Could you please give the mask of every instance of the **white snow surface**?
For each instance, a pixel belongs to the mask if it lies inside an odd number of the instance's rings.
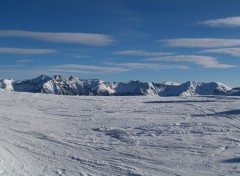
[[[68,96],[12,92],[1,90],[0,95],[0,176],[62,176],[125,175],[129,176],[190,175],[198,176],[207,175],[240,175],[240,97],[214,96],[168,97],[154,97],[138,96],[124,97]]]

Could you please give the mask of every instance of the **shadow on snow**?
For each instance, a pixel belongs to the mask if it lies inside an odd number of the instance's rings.
[[[204,114],[197,114],[191,116],[196,117],[211,116],[221,116],[219,117],[224,116],[230,116],[234,117],[236,115],[240,115],[240,109],[235,110],[224,111],[220,112],[212,113],[206,114],[208,113]]]
[[[232,158],[230,159],[224,160],[221,162],[226,163],[240,163],[240,158]]]
[[[215,102],[217,101],[209,100],[175,100],[171,101],[151,101],[145,102],[143,103],[150,104],[158,104],[173,103],[202,103],[211,102]]]

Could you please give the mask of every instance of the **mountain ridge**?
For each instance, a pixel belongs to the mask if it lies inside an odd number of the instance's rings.
[[[11,91],[21,92],[42,93],[50,94],[67,95],[106,96],[165,96],[184,96],[207,95],[219,95],[236,96],[240,96],[240,88],[231,88],[221,83],[217,82],[212,82],[208,83],[189,81],[182,83],[167,82],[163,83],[147,82],[142,82],[137,80],[133,80],[128,82],[106,82],[102,80],[98,79],[80,79],[76,77],[71,76],[68,78],[62,75],[57,75],[50,77],[45,75],[41,75],[36,78],[19,81],[15,81],[12,79],[6,79],[0,80],[0,89]]]

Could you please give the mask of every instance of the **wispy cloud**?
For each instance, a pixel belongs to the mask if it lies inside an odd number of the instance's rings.
[[[69,74],[73,73],[77,74],[109,74],[121,72],[127,72],[132,70],[141,69],[150,70],[154,70],[159,71],[157,70],[176,69],[189,69],[189,67],[184,65],[175,65],[171,64],[167,65],[166,64],[144,63],[116,63],[108,62],[101,66],[90,65],[70,64],[56,65],[52,66],[40,67],[36,67],[28,69],[19,68],[24,65],[16,65],[12,66],[0,67],[0,73],[13,73],[17,74],[18,73],[33,74],[37,75],[38,74],[52,74],[50,75],[67,73]],[[188,56],[181,55],[176,56],[160,57],[155,58],[144,59],[150,61],[163,61],[186,62],[192,62],[196,64],[204,66],[206,68],[230,68],[235,67],[232,65],[222,64],[217,61],[216,58],[205,56],[186,55]]]
[[[105,73],[122,72],[129,71],[129,69],[121,67],[112,67],[100,66],[88,65],[72,64],[66,64],[62,65],[58,65],[47,67],[50,69],[58,69],[75,70],[80,70],[89,71],[97,73]]]
[[[67,65],[58,65],[54,66],[38,67],[28,69],[14,68],[10,68],[4,67],[4,69],[0,69],[0,73],[18,73],[38,74],[53,74],[51,75],[58,74],[69,73],[69,74],[73,73],[88,74],[104,74],[111,73],[124,72],[129,71],[129,70],[125,68],[116,67],[108,68],[110,67],[105,67],[86,65],[80,65],[71,64]]]
[[[230,27],[235,27],[240,26],[240,17],[236,16],[238,17],[231,17],[216,19],[209,20],[198,22],[198,23],[202,25],[206,25],[212,27],[223,27],[221,26],[225,27],[223,26]]]
[[[217,59],[214,57],[206,56],[188,55],[177,55],[175,56],[170,56],[154,58],[147,59],[145,60],[152,61],[162,61],[179,62],[191,62],[195,64],[203,66],[205,68],[229,68],[236,67],[233,65],[223,64],[219,63]]]
[[[140,50],[124,50],[120,51],[116,51],[112,53],[116,55],[132,56],[150,56],[148,57],[154,56],[152,57],[156,56],[160,56],[173,54],[174,53],[162,52],[151,52]]]
[[[25,69],[12,67],[4,67],[4,69],[0,69],[0,73],[15,73],[36,74],[34,75],[43,74],[52,74],[50,75],[68,73],[70,74],[72,73],[89,74],[109,74],[121,72],[125,72],[136,69],[158,70],[169,69],[188,69],[188,67],[187,66],[177,65],[167,65],[161,64],[141,63],[105,63],[105,65],[101,66],[88,65],[72,64],[67,64],[50,66],[42,67],[37,67],[29,69]]]
[[[128,69],[146,69],[155,70],[172,69],[188,69],[189,67],[182,65],[168,65],[162,64],[146,63],[115,63],[107,62],[109,63],[105,63],[108,65],[122,67],[124,67]]]
[[[0,31],[0,37],[13,37],[26,38],[43,41],[49,42],[66,43],[73,43],[87,45],[102,46],[109,45],[115,42],[115,38],[109,35],[101,34],[80,33],[64,33],[44,32],[36,32],[30,31],[12,30],[4,30]]]
[[[29,55],[47,54],[53,54],[58,53],[58,51],[53,49],[38,49],[22,48],[14,48],[0,47],[0,53],[5,54],[14,54]]]
[[[18,64],[14,64],[10,65],[0,65],[0,68],[3,69],[7,69],[12,68],[10,69],[14,68],[17,68],[25,66],[26,65]]]
[[[161,42],[165,43],[166,46],[175,47],[185,47],[192,48],[196,47],[203,48],[208,48],[225,47],[229,47],[240,46],[240,39],[227,39],[209,38],[177,38],[179,39],[174,39],[160,40],[157,42]]]
[[[89,58],[92,56],[86,55],[82,55],[75,53],[68,53],[64,55],[75,58]]]
[[[239,57],[240,57],[240,48],[221,48],[217,49],[211,49],[200,51],[200,53],[213,53],[228,54],[232,56]]]
[[[30,59],[22,59],[20,60],[15,61],[18,63],[25,63],[32,62],[32,60]]]

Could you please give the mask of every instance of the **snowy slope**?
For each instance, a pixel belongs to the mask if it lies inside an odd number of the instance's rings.
[[[101,80],[93,79],[95,80],[81,80],[75,77],[66,78],[66,77],[60,75],[56,75],[50,80],[45,83],[44,83],[43,87],[42,92],[47,93],[53,94],[70,95],[109,95],[113,93],[114,93],[111,83],[107,83]]]
[[[0,176],[96,176],[108,176],[116,175],[137,176],[182,175],[187,176],[240,175],[240,155],[239,151],[240,141],[240,97],[217,96],[191,97],[149,97],[143,96],[121,97],[61,96],[41,94],[21,93],[0,90]]]
[[[67,78],[61,75],[57,75],[52,78],[42,75],[34,79],[22,81],[4,80],[0,81],[0,87],[1,89],[17,91],[18,92],[46,93],[48,94],[71,95],[102,95],[107,96],[111,95],[120,96],[133,96],[137,95],[156,96],[183,96],[206,95],[239,95],[240,91],[237,89],[232,89],[221,83],[212,82],[212,83],[193,82],[189,81],[185,83],[171,83],[173,82],[158,83],[134,81],[130,81],[126,83],[118,82],[107,82],[100,80],[96,79],[88,80],[82,80],[78,78],[74,77]]]
[[[28,92],[37,93],[42,92],[43,88],[43,84],[48,81],[52,79],[51,78],[47,76],[43,75],[41,75],[38,77],[30,80],[18,81],[13,82],[13,87],[14,91],[21,92]]]
[[[177,96],[184,96],[201,95],[226,95],[227,91],[231,90],[230,89],[230,88],[226,86],[221,83],[217,83],[213,82],[211,83],[193,82],[189,81],[187,82],[177,86],[169,86],[170,91],[170,97],[173,91]]]

